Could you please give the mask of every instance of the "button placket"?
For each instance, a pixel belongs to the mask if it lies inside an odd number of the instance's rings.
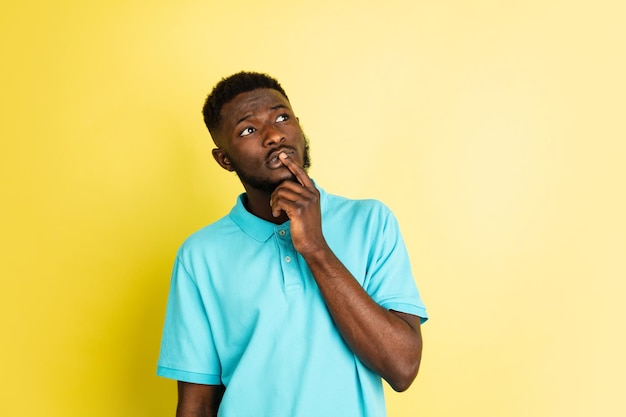
[[[287,227],[276,227],[276,235],[279,249],[279,253],[284,285],[287,290],[295,290],[302,287],[302,283],[300,273],[296,256],[297,255],[292,243]]]

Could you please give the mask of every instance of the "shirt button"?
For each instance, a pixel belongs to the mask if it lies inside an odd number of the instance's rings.
[[[285,236],[286,232],[285,230],[280,230],[279,233],[280,236]]]
[[[291,258],[290,256],[286,256],[285,259],[286,262],[289,263],[291,262]]]

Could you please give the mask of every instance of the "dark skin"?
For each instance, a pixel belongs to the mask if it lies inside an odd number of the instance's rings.
[[[319,192],[302,166],[305,144],[303,133],[287,99],[278,92],[270,89],[257,89],[237,96],[222,108],[222,125],[216,141],[218,148],[213,150],[214,159],[226,170],[237,171],[247,194],[247,209],[254,215],[277,224],[290,220],[290,229],[294,247],[308,264],[338,330],[349,347],[363,363],[387,381],[395,391],[405,391],[417,376],[421,358],[422,342],[419,317],[396,311],[384,309],[373,300],[334,254],[323,236]],[[224,386],[194,384],[179,382],[179,397],[177,417],[215,416],[224,391]],[[266,183],[277,185],[273,192],[258,185]]]

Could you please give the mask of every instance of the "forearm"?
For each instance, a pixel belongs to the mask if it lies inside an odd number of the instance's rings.
[[[313,274],[330,313],[346,343],[363,363],[386,380],[396,391],[406,390],[417,374],[421,358],[422,343],[418,318],[407,314],[395,313],[378,305],[366,292],[328,247],[311,254],[303,255]]]

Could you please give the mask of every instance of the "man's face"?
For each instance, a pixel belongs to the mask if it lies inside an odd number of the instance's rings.
[[[287,153],[305,169],[309,166],[308,144],[288,100],[276,90],[263,88],[240,94],[223,106],[221,112],[222,120],[217,139],[218,148],[213,151],[214,157],[223,168],[237,173],[246,191],[250,188],[271,193],[283,180],[295,180],[292,173],[283,165],[278,156],[281,151]]]

